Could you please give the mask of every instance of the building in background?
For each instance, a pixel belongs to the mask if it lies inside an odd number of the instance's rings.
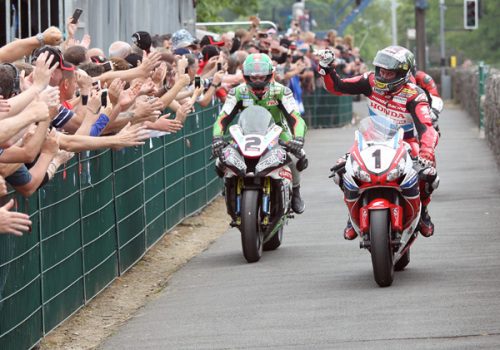
[[[25,38],[44,31],[49,25],[59,27],[64,34],[66,19],[71,16],[76,8],[82,8],[79,26],[76,36],[76,40],[81,40],[84,34],[89,34],[92,40],[91,47],[108,48],[113,41],[119,40],[126,41],[132,44],[131,38],[132,34],[140,30],[149,32],[151,35],[172,33],[182,28],[186,29],[191,33],[195,34],[196,13],[195,2],[186,0],[53,0],[25,1],[21,0],[0,0],[0,47],[18,38]]]

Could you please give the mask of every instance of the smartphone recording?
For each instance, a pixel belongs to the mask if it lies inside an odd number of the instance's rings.
[[[78,21],[83,10],[78,8],[74,11],[72,18],[73,16],[72,24],[76,24]]]

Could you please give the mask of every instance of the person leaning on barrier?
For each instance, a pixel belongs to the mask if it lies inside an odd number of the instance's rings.
[[[216,93],[217,89],[221,87],[221,82],[224,75],[224,70],[216,71],[211,80],[212,81],[201,87],[203,88],[203,93],[197,98],[195,102],[199,105],[203,107],[207,107],[211,102],[213,97]],[[190,81],[187,89],[195,91],[194,82],[199,68],[199,64],[198,59],[194,54],[187,54],[183,56],[186,60],[179,60],[178,64],[178,68],[181,72],[183,68],[187,68],[187,73],[189,77]]]
[[[29,231],[30,227],[32,223],[27,214],[21,213],[14,211],[10,211],[15,205],[14,199],[10,199],[7,203],[0,208],[0,233],[7,234],[12,234],[18,236],[22,236],[22,231]],[[4,178],[0,175],[0,197],[4,197],[7,193],[7,189],[6,184]]]

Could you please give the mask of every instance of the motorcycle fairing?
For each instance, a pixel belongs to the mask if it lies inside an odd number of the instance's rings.
[[[260,158],[255,168],[255,176],[266,176],[272,172],[282,167],[291,163],[292,161],[285,150],[278,144],[273,144],[271,148],[265,151]]]
[[[403,225],[402,214],[403,211],[401,206],[394,204],[383,198],[377,198],[369,203],[368,205],[361,208],[361,213],[359,221],[359,230],[363,233],[368,232],[370,225],[368,212],[372,210],[381,210],[388,209],[391,214],[391,226],[393,230],[401,230]]]
[[[244,159],[240,153],[231,145],[229,145],[223,149],[222,153],[220,158],[222,163],[225,165],[226,169],[228,169],[238,176],[245,176],[247,170],[247,166]]]
[[[283,129],[277,125],[272,126],[265,135],[254,134],[244,135],[242,129],[239,125],[232,125],[229,129],[231,135],[244,157],[253,158],[257,158],[261,156],[268,148],[272,147],[276,144],[279,137]]]

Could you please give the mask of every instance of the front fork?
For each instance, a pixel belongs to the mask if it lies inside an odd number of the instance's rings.
[[[270,205],[271,181],[270,177],[265,177],[264,179],[262,199],[262,225],[266,226],[269,225],[270,211],[271,210]],[[241,204],[242,196],[244,185],[244,179],[241,177],[239,177],[237,182],[236,191],[236,226],[241,226]]]

